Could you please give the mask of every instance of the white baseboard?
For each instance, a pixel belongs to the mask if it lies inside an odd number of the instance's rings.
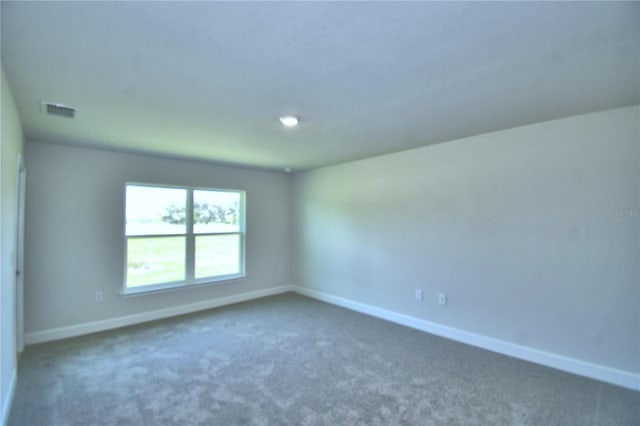
[[[640,375],[625,371],[531,348],[446,326],[414,317],[321,292],[316,290],[294,286],[292,290],[297,293],[319,300],[355,311],[413,328],[432,334],[495,352],[560,370],[635,390],[640,390]]]
[[[9,383],[8,391],[5,398],[2,401],[1,412],[1,425],[3,426],[7,425],[15,391],[16,386],[17,382],[17,369],[14,369]]]
[[[170,317],[228,305],[260,298],[292,291],[292,286],[286,285],[267,289],[248,292],[230,296],[162,309],[86,323],[34,332],[25,333],[25,344],[27,345],[63,339],[122,327]]]

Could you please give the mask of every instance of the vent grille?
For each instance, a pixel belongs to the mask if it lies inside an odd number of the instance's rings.
[[[74,118],[76,112],[76,108],[75,108],[61,104],[42,102],[42,108],[43,112],[47,114],[70,118]]]

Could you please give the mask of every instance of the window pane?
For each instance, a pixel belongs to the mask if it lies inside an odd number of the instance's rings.
[[[194,209],[193,213],[194,233],[235,232],[240,232],[240,204],[241,194],[237,192],[219,191],[193,190],[193,199]]]
[[[195,246],[195,277],[199,278],[240,273],[240,235],[205,235],[196,237]]]
[[[185,255],[186,237],[154,237],[152,238],[128,238],[127,243],[127,287],[133,287],[168,282],[185,280]]]
[[[127,185],[126,190],[126,235],[153,235],[186,234],[186,208],[187,190],[178,188],[164,188],[143,186]]]

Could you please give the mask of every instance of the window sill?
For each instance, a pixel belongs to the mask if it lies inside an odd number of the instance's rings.
[[[184,282],[153,285],[123,289],[120,293],[120,298],[128,298],[152,294],[164,293],[184,290],[222,284],[246,280],[246,274],[237,274],[239,275],[226,276],[215,279],[200,280],[188,283]]]

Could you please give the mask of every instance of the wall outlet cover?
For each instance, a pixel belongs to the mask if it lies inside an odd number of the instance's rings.
[[[442,305],[446,305],[447,303],[447,296],[446,294],[441,292],[438,296],[438,303]]]

